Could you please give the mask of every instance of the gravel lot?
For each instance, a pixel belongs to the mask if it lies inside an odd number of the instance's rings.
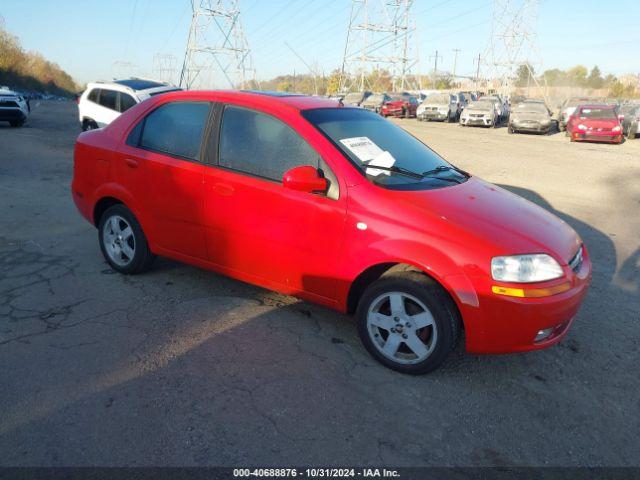
[[[73,142],[79,130],[74,103],[43,103],[36,107],[26,127],[17,130],[0,125],[0,389],[0,465],[68,466],[73,465],[281,465],[377,465],[400,466],[439,465],[640,465],[640,393],[639,383],[640,281],[640,139],[620,145],[572,144],[563,136],[508,135],[505,128],[490,130],[404,120],[397,121],[458,166],[526,197],[562,217],[581,234],[591,253],[594,264],[593,287],[565,342],[547,351],[505,356],[469,356],[460,348],[439,371],[424,377],[401,376],[375,363],[362,348],[352,319],[338,313],[161,258],[150,273],[133,278],[114,274],[100,255],[96,231],[77,214],[69,193]]]

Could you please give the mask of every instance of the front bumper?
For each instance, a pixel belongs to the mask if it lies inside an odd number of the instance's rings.
[[[432,120],[445,121],[448,116],[448,112],[446,113],[442,113],[438,111],[434,111],[432,110],[430,111],[424,111],[420,112],[417,116],[420,120],[424,120],[427,121]]]
[[[493,123],[493,118],[485,116],[477,117],[469,115],[471,116],[465,116],[460,118],[460,124],[467,126],[491,126]]]
[[[574,141],[603,142],[606,143],[621,143],[623,135],[622,131],[616,132],[606,131],[608,132],[588,131],[584,133],[580,132],[571,132],[571,139]]]
[[[21,110],[16,108],[12,109],[6,109],[0,108],[0,121],[5,121],[24,120],[27,118],[26,114]]]
[[[591,277],[591,265],[589,256],[585,247],[583,261],[577,272],[573,272],[569,267],[565,268],[565,278],[548,283],[555,285],[570,282],[570,289],[559,294],[538,298],[522,298],[499,295],[492,292],[491,286],[497,283],[488,278],[470,278],[477,295],[477,306],[472,306],[466,303],[460,305],[460,311],[464,320],[467,350],[472,353],[490,354],[520,352],[543,349],[558,343],[567,333],[587,293]],[[551,334],[539,341],[535,341],[539,331],[551,329]]]
[[[537,132],[545,132],[549,131],[551,127],[551,123],[545,124],[534,121],[512,121],[510,124],[511,128],[516,131]]]

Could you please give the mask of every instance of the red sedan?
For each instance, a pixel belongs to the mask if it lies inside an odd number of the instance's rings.
[[[567,136],[569,136],[571,141],[589,141],[615,143],[622,143],[623,131],[615,105],[595,104],[593,105],[580,105],[570,117],[567,124]]]
[[[417,109],[419,105],[417,100],[415,97],[408,95],[392,95],[383,103],[380,114],[385,117],[391,116],[407,118],[416,117]]]
[[[356,315],[359,334],[367,350],[384,365],[404,373],[426,373],[441,364],[464,332],[469,352],[494,353],[541,349],[557,343],[566,334],[587,291],[591,273],[589,256],[576,231],[544,209],[451,165],[416,138],[372,112],[313,97],[253,92],[189,92],[166,93],[136,105],[105,128],[80,134],[75,147],[72,196],[81,214],[98,229],[99,248],[112,268],[124,274],[142,273],[158,254]]]

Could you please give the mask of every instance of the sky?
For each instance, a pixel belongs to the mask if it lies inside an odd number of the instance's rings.
[[[32,0],[27,4],[19,0],[0,0],[0,14],[4,19],[5,28],[18,37],[25,49],[39,51],[48,59],[57,63],[81,83],[97,80],[108,80],[126,70],[119,61],[134,65],[133,74],[152,76],[154,53],[173,54],[182,65],[192,11],[189,0]],[[258,78],[268,79],[280,74],[309,72],[306,63],[326,73],[340,66],[344,49],[351,5],[351,0],[240,0],[243,27],[253,56]],[[543,67],[565,69],[580,63],[590,68],[596,64],[604,74],[640,73],[640,60],[637,55],[640,38],[637,17],[637,0],[619,0],[612,2],[597,0],[541,0],[538,22],[538,45]],[[419,56],[419,73],[432,72],[436,50],[439,70],[452,71],[457,48],[457,72],[461,75],[474,75],[474,61],[487,45],[491,30],[492,0],[414,0],[411,17],[417,28],[413,39]]]

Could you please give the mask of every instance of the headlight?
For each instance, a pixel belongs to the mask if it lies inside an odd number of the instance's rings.
[[[587,130],[587,127],[585,125],[581,124],[579,124],[577,128],[580,130]]]
[[[618,132],[622,129],[621,128],[620,126],[616,126],[612,128],[612,131],[614,132]]]
[[[563,276],[563,270],[556,260],[546,254],[533,254],[529,255],[523,255],[494,257],[491,262],[491,270],[493,279],[498,281],[520,283],[540,282],[555,279]]]

